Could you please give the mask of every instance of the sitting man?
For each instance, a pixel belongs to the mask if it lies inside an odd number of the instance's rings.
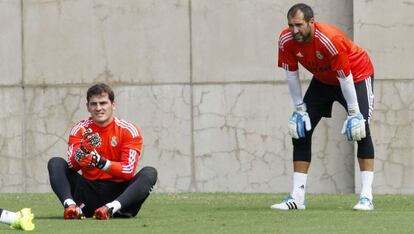
[[[136,216],[145,200],[149,195],[157,179],[157,170],[152,167],[145,167],[135,174],[142,147],[143,141],[141,130],[132,124],[113,115],[115,107],[114,92],[108,85],[101,83],[89,88],[87,92],[87,109],[91,116],[87,119],[81,121],[74,126],[70,132],[67,152],[68,160],[58,157],[51,158],[48,163],[48,168],[51,187],[65,208],[64,213],[64,219],[82,219],[86,217],[93,217],[97,219],[108,219],[112,217],[132,217]]]

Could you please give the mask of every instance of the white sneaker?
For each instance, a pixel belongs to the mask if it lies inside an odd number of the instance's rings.
[[[374,206],[372,202],[369,198],[365,197],[360,197],[359,201],[358,202],[353,208],[355,210],[366,211],[370,211],[374,210]]]
[[[300,203],[295,200],[290,194],[288,197],[287,197],[280,203],[275,204],[270,207],[271,209],[284,210],[298,209],[299,210],[305,210],[306,208],[304,203]]]

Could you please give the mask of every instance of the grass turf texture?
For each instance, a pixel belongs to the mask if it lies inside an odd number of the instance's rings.
[[[203,193],[181,193],[175,194],[153,193],[146,202],[137,217],[130,219],[114,219],[107,221],[100,221],[91,219],[83,220],[63,220],[63,209],[54,194],[15,194],[5,193],[0,195],[0,207],[14,211],[24,207],[31,207],[35,215],[36,229],[31,233],[66,233],[70,234],[79,233],[97,233],[101,234],[110,233],[124,234],[131,233],[302,233],[376,233],[414,233],[414,196],[394,195],[375,195],[375,211],[369,212],[358,212],[352,210],[352,206],[356,203],[358,196],[354,194],[329,195],[321,194],[307,194],[307,211],[277,211],[269,209],[270,205],[281,200],[284,195],[280,194]],[[0,233],[15,233],[19,231],[9,229],[7,225],[0,225]]]

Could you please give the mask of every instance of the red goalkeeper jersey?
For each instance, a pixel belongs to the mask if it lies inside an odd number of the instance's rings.
[[[109,125],[103,128],[93,123],[92,118],[89,118],[81,121],[73,127],[70,133],[69,138],[67,154],[69,167],[76,171],[81,170],[83,177],[89,180],[98,180],[127,181],[132,179],[135,174],[138,161],[141,153],[143,141],[141,130],[132,124],[124,120],[115,117]],[[111,161],[111,166],[109,170],[105,172],[95,167],[87,167],[81,168],[77,161],[75,159],[75,151],[79,148],[82,137],[82,128],[91,129],[93,133],[98,133],[102,140],[102,144],[97,148],[97,152],[102,156]]]
[[[374,69],[369,57],[365,51],[349,40],[343,32],[331,25],[314,22],[314,34],[310,41],[303,44],[296,42],[288,28],[284,29],[280,35],[279,43],[278,66],[283,68],[288,71],[294,71],[298,70],[298,63],[302,64],[305,68],[313,74],[316,79],[326,84],[333,85],[339,85],[338,77],[343,78],[348,76],[352,72],[354,83],[357,83],[369,77],[374,73]]]

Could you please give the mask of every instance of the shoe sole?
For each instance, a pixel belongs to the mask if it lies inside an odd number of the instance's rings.
[[[306,210],[306,207],[304,207],[302,208],[303,207],[298,208],[300,207],[288,209],[274,207],[270,207],[271,209],[276,210],[284,211],[297,210]]]
[[[375,209],[361,209],[353,208],[354,211],[372,211]]]

